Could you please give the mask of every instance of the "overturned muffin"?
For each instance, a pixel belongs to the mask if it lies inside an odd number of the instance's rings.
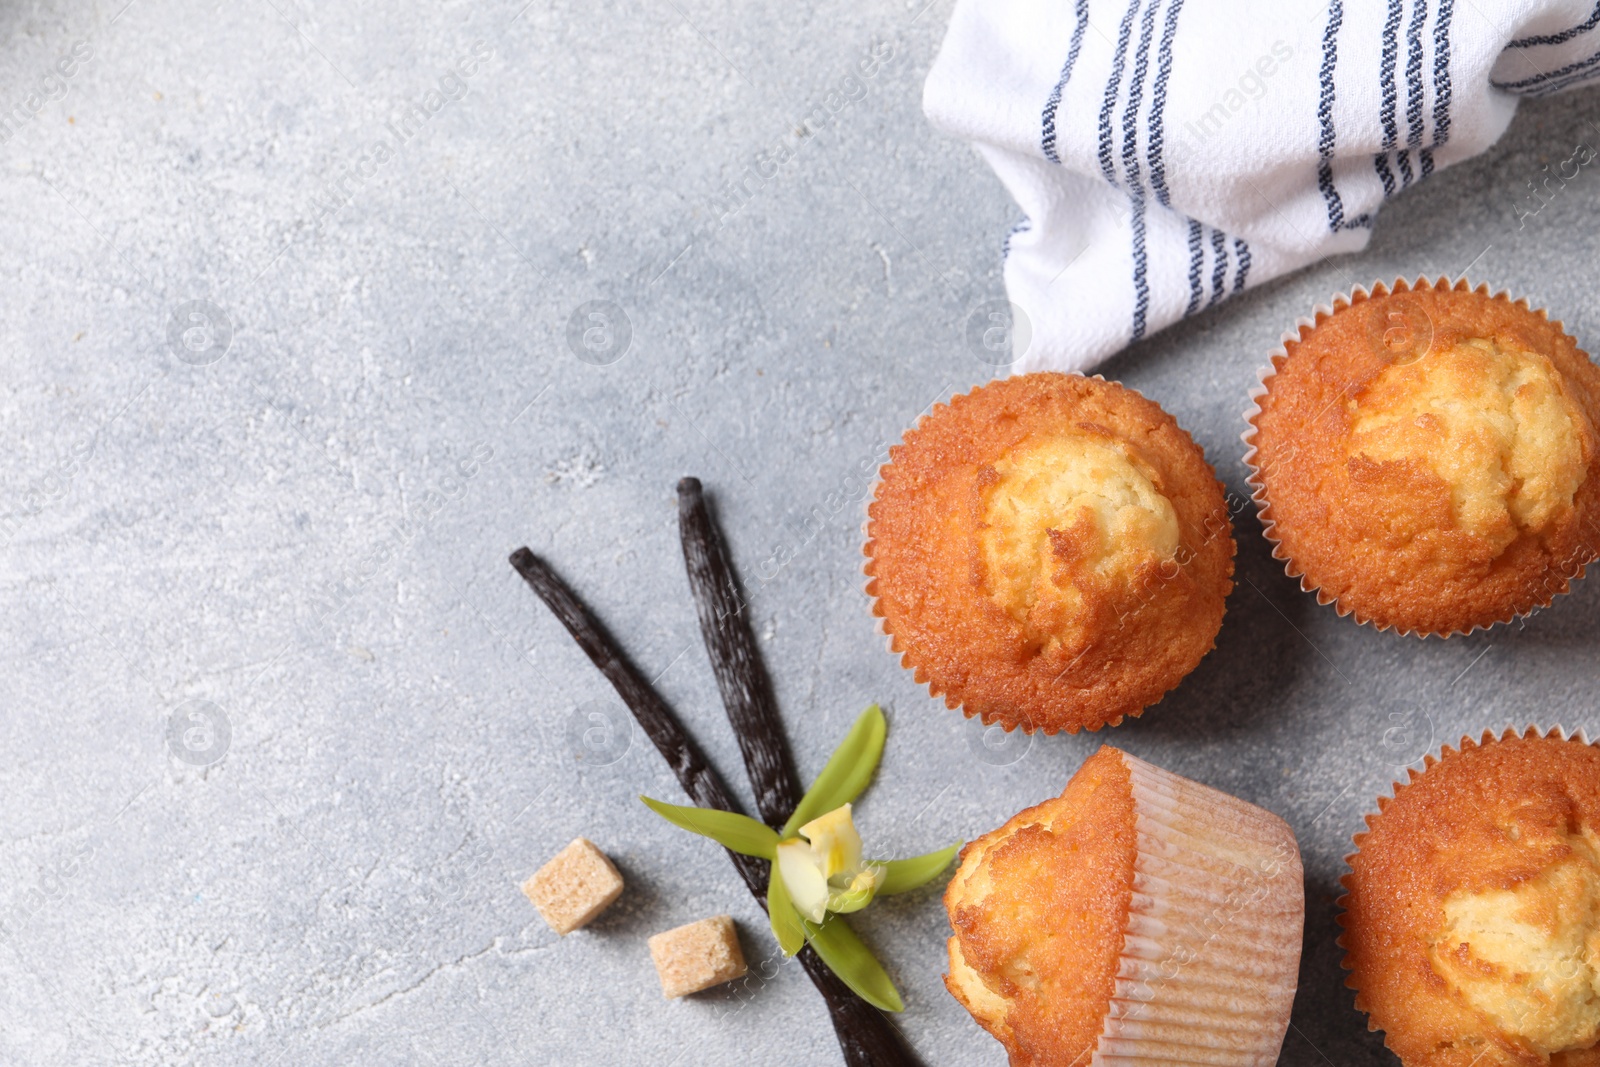
[[[933,410],[892,451],[869,509],[867,587],[894,650],[934,694],[989,723],[1051,733],[1112,725],[1156,702],[1194,668],[1214,644],[1232,582],[1234,543],[1223,491],[1199,448],[1158,405],[1119,385],[1076,375],[1038,373],[991,383]]]
[[[1006,1046],[1012,1067],[1063,1067],[1142,1060],[1238,1067],[1271,1067],[1282,1044],[1296,985],[1304,912],[1302,867],[1294,836],[1284,821],[1259,808],[1104,746],[1077,771],[1061,796],[1024,811],[967,847],[944,898],[952,924],[946,985],[981,1025]]]
[[[1250,421],[1252,481],[1277,555],[1319,598],[1383,629],[1442,635],[1488,626],[1548,604],[1600,554],[1600,437],[1600,373],[1562,328],[1525,305],[1465,287],[1418,285],[1357,295],[1285,345]]]
[[[1508,733],[1445,750],[1390,799],[1382,798],[1350,861],[1341,943],[1357,1004],[1407,1067],[1450,1067],[1559,1064],[1571,1067],[1600,1062],[1600,806],[1600,749],[1562,734]]]

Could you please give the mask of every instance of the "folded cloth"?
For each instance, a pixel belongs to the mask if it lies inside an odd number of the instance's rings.
[[[1013,371],[1086,369],[1128,344],[1259,283],[1368,242],[1376,214],[1387,199],[1442,168],[1486,150],[1506,129],[1520,97],[1559,92],[1600,77],[1600,3],[1582,0],[1396,0],[957,0],[944,42],[924,88],[924,109],[936,127],[974,142],[1024,212],[1004,244],[1004,276],[1009,300],[1028,322],[1026,350],[1014,354]],[[1535,189],[1553,190],[1594,159],[1592,127],[1579,128]],[[1530,196],[1519,215],[1543,202]]]

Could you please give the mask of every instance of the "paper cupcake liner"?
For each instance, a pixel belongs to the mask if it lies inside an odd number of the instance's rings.
[[[886,618],[878,609],[879,600],[872,587],[877,577],[871,571],[873,560],[870,551],[874,541],[869,532],[871,517],[868,509],[876,498],[883,480],[882,471],[893,463],[892,450],[904,444],[907,437],[921,428],[926,421],[937,416],[942,409],[952,409],[959,403],[965,402],[970,395],[1003,379],[991,379],[960,393],[953,394],[947,402],[930,405],[911,426],[902,431],[900,440],[891,446],[891,457],[888,462],[880,465],[864,502],[860,530],[864,560],[862,568],[865,602],[878,634],[882,636],[884,650],[896,659],[903,669],[911,671],[916,684],[927,689],[931,697],[942,700],[950,710],[959,710],[966,719],[978,718],[986,726],[1000,726],[1007,734],[1017,729],[1030,736],[1036,729],[1021,724],[1007,725],[998,714],[970,712],[962,702],[936,683],[924,668],[912,661],[909,652],[897,646],[895,635],[889,631]],[[1085,732],[1095,733],[1104,726],[1118,726],[1123,720],[1084,728]],[[1106,381],[1103,375],[1084,375],[1095,380]],[[1055,730],[1039,730],[1048,735],[1060,732]]]
[[[1512,299],[1508,290],[1491,292],[1487,282],[1474,286],[1464,277],[1453,283],[1441,276],[1435,283],[1420,275],[1413,283],[1398,277],[1391,283],[1376,281],[1370,287],[1360,286],[1347,293],[1336,293],[1329,303],[1316,304],[1310,317],[1300,316],[1292,330],[1286,331],[1265,365],[1258,369],[1258,383],[1248,394],[1250,403],[1242,415],[1247,428],[1240,435],[1246,449],[1243,460],[1248,472],[1246,481],[1267,541],[1271,544],[1273,558],[1284,562],[1285,576],[1299,580],[1300,590],[1314,594],[1320,606],[1332,605],[1340,617],[1354,616],[1357,625],[1372,625],[1379,633],[1393,629],[1401,635],[1414,635],[1420,638],[1464,636],[1527,617],[1551,604],[1557,594],[1553,593],[1523,611],[1511,611],[1487,623],[1474,623],[1471,627],[1442,633],[1401,628],[1392,624],[1380,624],[1313,582],[1297,565],[1274,532],[1275,525],[1260,468],[1255,461],[1257,455],[1255,419],[1263,412],[1259,400],[1267,394],[1270,382],[1290,356],[1291,346],[1297,346],[1309,333],[1336,312],[1376,297],[1426,288],[1450,288],[1483,294],[1491,299],[1520,305],[1566,331],[1560,320],[1551,320],[1546,308],[1534,309],[1526,298]]]
[[[1285,1035],[1296,988],[1304,920],[1303,872],[1294,834],[1282,820],[1260,808],[1124,754],[1131,779],[1137,839],[1133,894],[1114,994],[1091,1064],[1097,1067],[1131,1067],[1157,1060],[1222,1067],[1271,1067],[1276,1061]]]
[[[878,467],[869,491],[863,501],[860,528],[863,559],[862,568],[864,601],[877,633],[882,637],[884,650],[896,659],[901,667],[912,672],[914,681],[929,690],[930,696],[943,699],[948,708],[961,710],[965,718],[975,717],[929,679],[921,667],[909,661],[909,653],[897,648],[895,635],[889,631],[886,618],[878,609],[879,600],[873,588],[876,578],[872,571],[874,560],[870,552],[875,539],[870,534],[870,509],[883,483],[883,470],[894,463],[893,451],[904,445],[907,437],[919,430],[928,420],[937,416],[942,409],[950,409],[977,390],[985,388],[998,378],[972,387],[965,392],[952,394],[948,401],[933,403],[908,427],[901,431],[899,440],[890,445],[890,459]],[[985,725],[1000,725],[1009,733],[1012,728],[986,715],[983,719]]]
[[[1363,840],[1373,828],[1373,821],[1381,815],[1385,807],[1445,758],[1457,755],[1464,751],[1511,738],[1555,738],[1587,745],[1594,745],[1583,728],[1573,731],[1561,724],[1545,727],[1530,723],[1519,727],[1509,724],[1498,728],[1485,728],[1476,738],[1466,733],[1453,745],[1442,744],[1423,757],[1423,768],[1407,767],[1407,780],[1394,782],[1388,793],[1379,793],[1372,807],[1361,819],[1362,828],[1351,835],[1353,850],[1344,856],[1346,871],[1338,881],[1344,892],[1335,900],[1336,912],[1335,921],[1342,930],[1334,942],[1343,953],[1340,962],[1341,969],[1348,974],[1354,973],[1348,954],[1345,930],[1347,925],[1348,901],[1354,869],[1353,862],[1361,850]],[[1381,1029],[1368,1015],[1368,1030],[1373,1033]],[[1346,986],[1354,990],[1359,1000],[1359,991],[1347,978]]]

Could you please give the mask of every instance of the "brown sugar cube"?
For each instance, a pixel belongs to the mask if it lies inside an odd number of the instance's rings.
[[[563,936],[589,923],[617,899],[623,889],[623,881],[615,866],[592,842],[580,837],[573,841],[523,883],[521,888],[553,931]]]
[[[731,915],[717,915],[649,937],[648,944],[666,998],[671,999],[700,991],[744,976],[747,970]]]

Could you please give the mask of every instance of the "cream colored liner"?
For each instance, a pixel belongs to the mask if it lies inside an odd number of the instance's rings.
[[[1091,1065],[1128,1067],[1153,1061],[1221,1067],[1270,1067],[1278,1060],[1296,988],[1304,920],[1303,870],[1294,834],[1283,820],[1262,809],[1122,753],[1131,778],[1137,841],[1132,900],[1115,990]]]
[[[1473,287],[1464,277],[1453,282],[1442,277],[1431,284],[1425,276],[1420,276],[1413,282],[1397,277],[1392,283],[1374,282],[1370,287],[1359,286],[1349,293],[1335,294],[1330,304],[1316,304],[1311,316],[1298,318],[1292,331],[1286,331],[1265,365],[1258,369],[1259,384],[1249,391],[1250,406],[1242,414],[1247,427],[1240,435],[1246,449],[1243,459],[1248,471],[1247,480],[1263,531],[1263,535],[1272,546],[1272,557],[1284,562],[1285,575],[1298,580],[1302,591],[1314,593],[1319,605],[1332,605],[1340,617],[1353,616],[1358,625],[1371,625],[1380,632],[1397,628],[1376,623],[1310,581],[1304,573],[1294,569],[1294,562],[1273,532],[1275,526],[1260,469],[1255,462],[1257,451],[1254,440],[1257,429],[1254,419],[1261,414],[1260,400],[1268,391],[1269,382],[1289,356],[1289,345],[1299,343],[1307,333],[1337,312],[1375,297],[1410,291],[1421,285],[1455,287],[1465,286],[1469,291],[1522,306],[1549,320],[1548,310],[1532,308],[1526,298],[1512,300],[1507,289],[1491,293],[1486,282]],[[1512,612],[1487,624],[1475,624],[1469,629],[1441,633],[1396,629],[1401,636],[1412,634],[1420,638],[1463,636],[1529,616],[1554,601],[1553,595],[1550,600],[1533,606],[1526,612]]]

